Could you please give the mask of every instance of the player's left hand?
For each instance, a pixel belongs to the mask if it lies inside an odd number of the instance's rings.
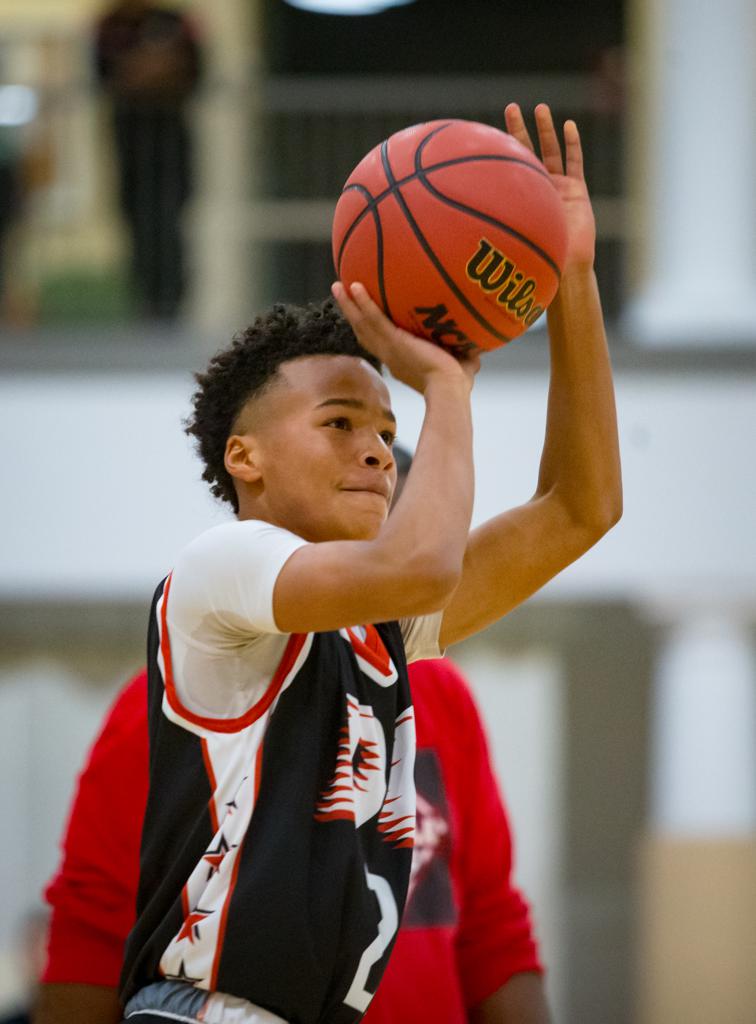
[[[573,268],[590,268],[594,264],[596,232],[594,216],[584,176],[581,141],[576,124],[571,119],[565,122],[563,131],[564,141],[564,157],[550,109],[547,104],[538,104],[535,109],[535,115],[541,159],[561,197],[568,227],[568,247],[562,274]],[[505,110],[506,130],[534,153],[535,149],[518,104],[510,103]]]

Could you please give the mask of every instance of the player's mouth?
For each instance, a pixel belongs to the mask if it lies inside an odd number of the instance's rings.
[[[350,493],[363,493],[374,494],[381,498],[387,503],[389,502],[389,492],[387,488],[376,485],[374,486],[348,487],[341,488],[341,490]]]

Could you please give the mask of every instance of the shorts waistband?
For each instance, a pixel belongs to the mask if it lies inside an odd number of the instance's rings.
[[[155,1018],[186,1024],[289,1024],[283,1018],[244,999],[219,992],[209,993],[186,983],[166,980],[147,985],[129,1000],[124,1013],[125,1021],[135,1024]]]

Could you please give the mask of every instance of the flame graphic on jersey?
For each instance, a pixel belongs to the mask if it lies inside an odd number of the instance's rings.
[[[398,847],[405,847],[412,848],[414,844],[415,814],[397,815],[390,809],[386,809],[387,805],[402,799],[400,796],[385,800],[384,808],[379,817],[378,829],[386,841],[392,841]]]
[[[340,729],[335,771],[328,785],[321,794],[314,814],[317,821],[350,820],[358,827],[379,813],[386,791],[386,771],[385,740],[382,727],[369,705],[362,705],[351,695],[347,693],[344,723]]]
[[[354,810],[352,786],[352,757],[350,751],[349,726],[345,724],[340,731],[340,737],[335,772],[328,789],[322,793],[316,809],[315,818],[319,821],[345,819],[354,821]]]
[[[397,847],[412,847],[414,843],[415,817],[414,760],[415,740],[414,715],[411,708],[404,711],[397,720],[394,743],[394,759],[387,773],[384,730],[369,705],[361,705],[352,695],[347,695],[345,720],[340,731],[335,770],[327,786],[321,794],[315,812],[316,821],[351,820],[357,828],[377,815],[377,830],[385,841]]]
[[[394,759],[391,764],[387,794],[379,818],[378,829],[386,842],[391,842],[398,848],[410,848],[414,846],[416,802],[416,795],[414,778],[415,738],[414,708],[410,708],[397,718],[394,745]]]

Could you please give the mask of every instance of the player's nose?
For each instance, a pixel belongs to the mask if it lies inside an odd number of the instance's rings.
[[[374,436],[367,441],[361,450],[360,457],[360,461],[363,466],[373,468],[390,469],[393,463],[393,456],[390,446],[379,436]]]

